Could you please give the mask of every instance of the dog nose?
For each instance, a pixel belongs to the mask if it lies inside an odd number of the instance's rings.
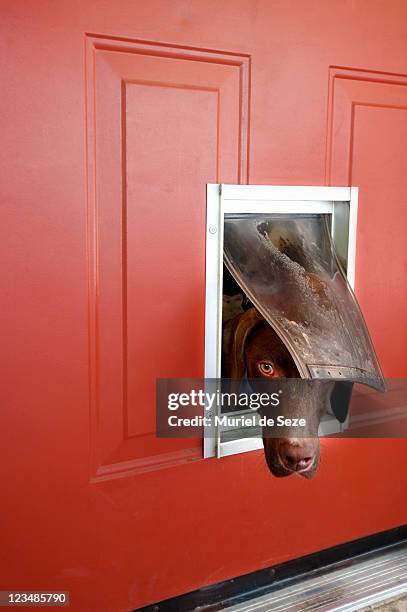
[[[284,466],[291,471],[303,471],[310,468],[315,458],[315,450],[312,444],[306,443],[293,445],[288,442],[283,444],[281,449],[280,447],[280,459]]]

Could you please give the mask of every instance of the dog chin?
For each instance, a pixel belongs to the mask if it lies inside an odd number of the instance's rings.
[[[281,464],[273,463],[269,462],[271,461],[267,461],[267,464],[270,471],[275,477],[281,478],[293,475],[295,473],[285,468]]]

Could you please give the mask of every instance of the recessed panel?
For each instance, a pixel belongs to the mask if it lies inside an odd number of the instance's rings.
[[[204,225],[204,212],[201,206],[202,177],[216,177],[218,95],[215,91],[127,83],[125,92],[126,210],[126,279],[127,415],[128,437],[155,432],[155,377],[180,377],[183,372],[191,376],[201,376],[203,359],[202,335],[203,269],[204,237],[202,229]]]
[[[407,94],[406,90],[406,109],[360,106],[355,108],[352,172],[353,181],[360,185],[360,189],[366,205],[360,207],[358,245],[356,264],[356,289],[376,346],[387,376],[402,377],[407,373],[407,242],[406,238],[407,218],[407,175],[405,165],[407,157]],[[374,235],[374,248],[369,248]]]

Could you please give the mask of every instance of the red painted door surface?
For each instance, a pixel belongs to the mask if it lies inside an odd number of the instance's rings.
[[[154,378],[202,376],[204,355],[205,183],[212,182],[315,185],[352,184],[360,186],[356,290],[387,376],[407,375],[407,248],[406,244],[407,73],[407,8],[404,2],[245,0],[58,1],[2,0],[2,82],[1,211],[2,243],[2,418],[1,589],[70,590],[73,610],[124,611],[407,522],[405,440],[323,440],[323,460],[315,480],[272,478],[259,451],[220,459],[203,460],[200,440],[156,440],[154,433]]]

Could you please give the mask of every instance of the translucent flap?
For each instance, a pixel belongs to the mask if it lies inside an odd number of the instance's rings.
[[[336,256],[330,233],[330,215],[239,214],[225,216],[224,239],[224,260],[232,275],[259,311],[280,336],[291,353],[303,378],[331,378],[363,383],[380,390],[385,390],[385,383],[359,306]]]

